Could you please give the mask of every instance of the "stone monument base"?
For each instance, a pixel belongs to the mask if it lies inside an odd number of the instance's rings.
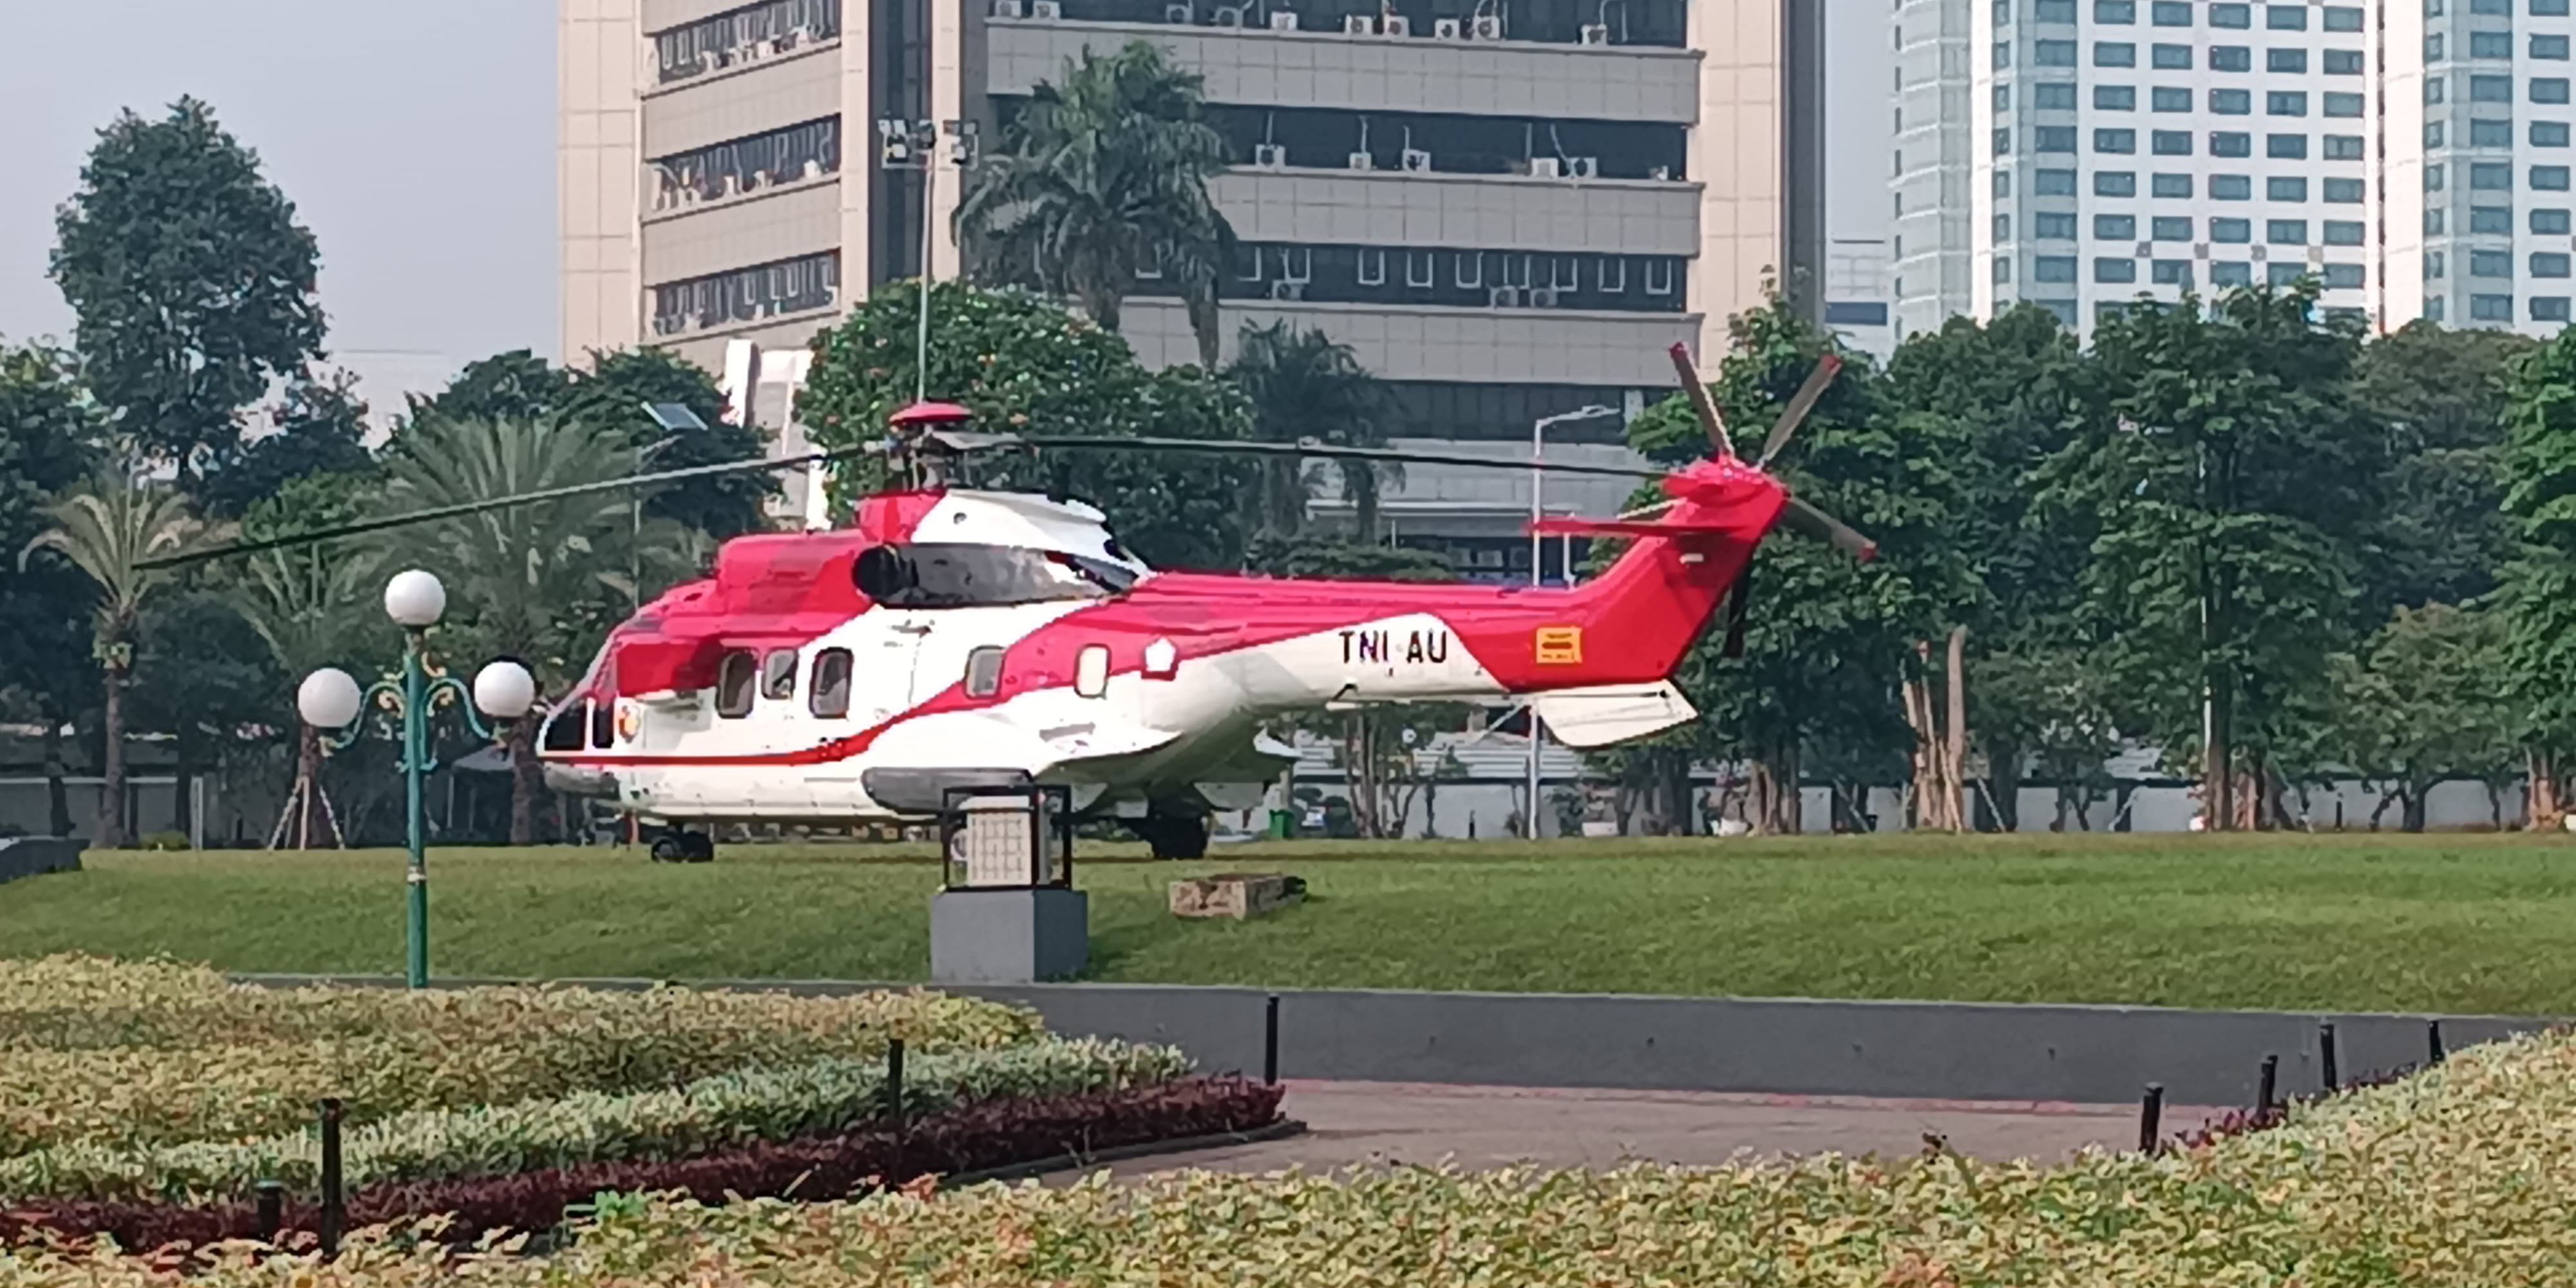
[[[1088,954],[1087,895],[1075,889],[1047,887],[1034,889],[946,890],[933,897],[931,913],[931,968],[935,984],[1008,984],[1072,978],[1086,966]]]

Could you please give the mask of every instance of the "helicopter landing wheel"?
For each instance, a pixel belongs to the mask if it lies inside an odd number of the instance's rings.
[[[1149,845],[1152,857],[1158,860],[1192,860],[1204,858],[1209,841],[1210,825],[1208,817],[1197,815],[1150,814],[1144,817],[1127,821],[1129,829]]]
[[[715,846],[711,833],[684,833],[683,837],[684,861],[691,863],[703,863],[712,862],[716,856]]]
[[[662,833],[653,840],[649,848],[649,855],[654,862],[673,863],[686,861],[686,834],[674,829]]]

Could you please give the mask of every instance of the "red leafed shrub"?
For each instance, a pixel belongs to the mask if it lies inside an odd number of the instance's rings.
[[[1256,1129],[1277,1121],[1281,1089],[1238,1078],[1210,1078],[1077,1096],[989,1102],[918,1120],[900,1135],[881,1126],[837,1136],[763,1144],[687,1160],[596,1164],[510,1175],[372,1186],[350,1196],[348,1225],[401,1224],[440,1213],[453,1217],[445,1238],[463,1244],[486,1232],[551,1229],[569,1207],[588,1203],[601,1192],[683,1191],[708,1204],[733,1196],[827,1200],[922,1175],[953,1175],[1139,1144]],[[258,1236],[257,1209],[246,1201],[204,1207],[42,1200],[0,1211],[0,1244],[55,1237],[112,1236],[121,1248],[144,1249]],[[318,1210],[308,1196],[297,1196],[284,1213],[288,1231],[310,1231],[318,1225]]]
[[[2393,1069],[2367,1073],[2343,1084],[2334,1091],[2320,1091],[2290,1098],[2289,1102],[2258,1109],[2235,1109],[2205,1123],[2200,1128],[2178,1136],[2178,1147],[2190,1149],[2206,1146],[2228,1137],[2253,1133],[2281,1126],[2287,1121],[2289,1104],[2319,1102],[2338,1094],[2399,1081],[2418,1072],[2418,1066],[2409,1063]]]

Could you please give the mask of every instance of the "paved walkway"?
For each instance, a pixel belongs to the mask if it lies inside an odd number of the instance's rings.
[[[2135,1148],[2139,1126],[2138,1107],[2018,1102],[1909,1101],[1677,1092],[1578,1090],[1290,1081],[1283,1111],[1307,1124],[1309,1132],[1288,1139],[1125,1162],[1111,1170],[1127,1176],[1186,1167],[1259,1173],[1300,1166],[1311,1172],[1360,1164],[1441,1162],[1479,1169],[1519,1163],[1603,1168],[1634,1160],[1710,1166],[1742,1154],[1917,1154],[1934,1133],[1961,1153],[1994,1159],[2060,1159],[2088,1146]],[[2196,1128],[2219,1110],[2168,1106],[2162,1118],[2167,1136]]]

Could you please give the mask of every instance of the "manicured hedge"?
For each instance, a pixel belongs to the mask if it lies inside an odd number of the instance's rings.
[[[993,1101],[951,1110],[907,1125],[900,1135],[886,1125],[831,1136],[753,1145],[678,1161],[598,1163],[505,1176],[379,1185],[357,1191],[350,1202],[351,1225],[406,1226],[424,1217],[447,1215],[440,1237],[459,1244],[507,1231],[544,1231],[603,1192],[679,1194],[710,1205],[738,1198],[832,1199],[922,1175],[951,1175],[1134,1145],[1251,1130],[1277,1121],[1280,1089],[1224,1077],[1046,1098]],[[199,1206],[138,1202],[38,1201],[0,1212],[0,1243],[106,1235],[122,1248],[144,1250],[182,1243],[197,1247],[258,1234],[256,1206],[246,1201]],[[297,1246],[316,1226],[319,1216],[308,1193],[287,1207],[288,1246]]]

